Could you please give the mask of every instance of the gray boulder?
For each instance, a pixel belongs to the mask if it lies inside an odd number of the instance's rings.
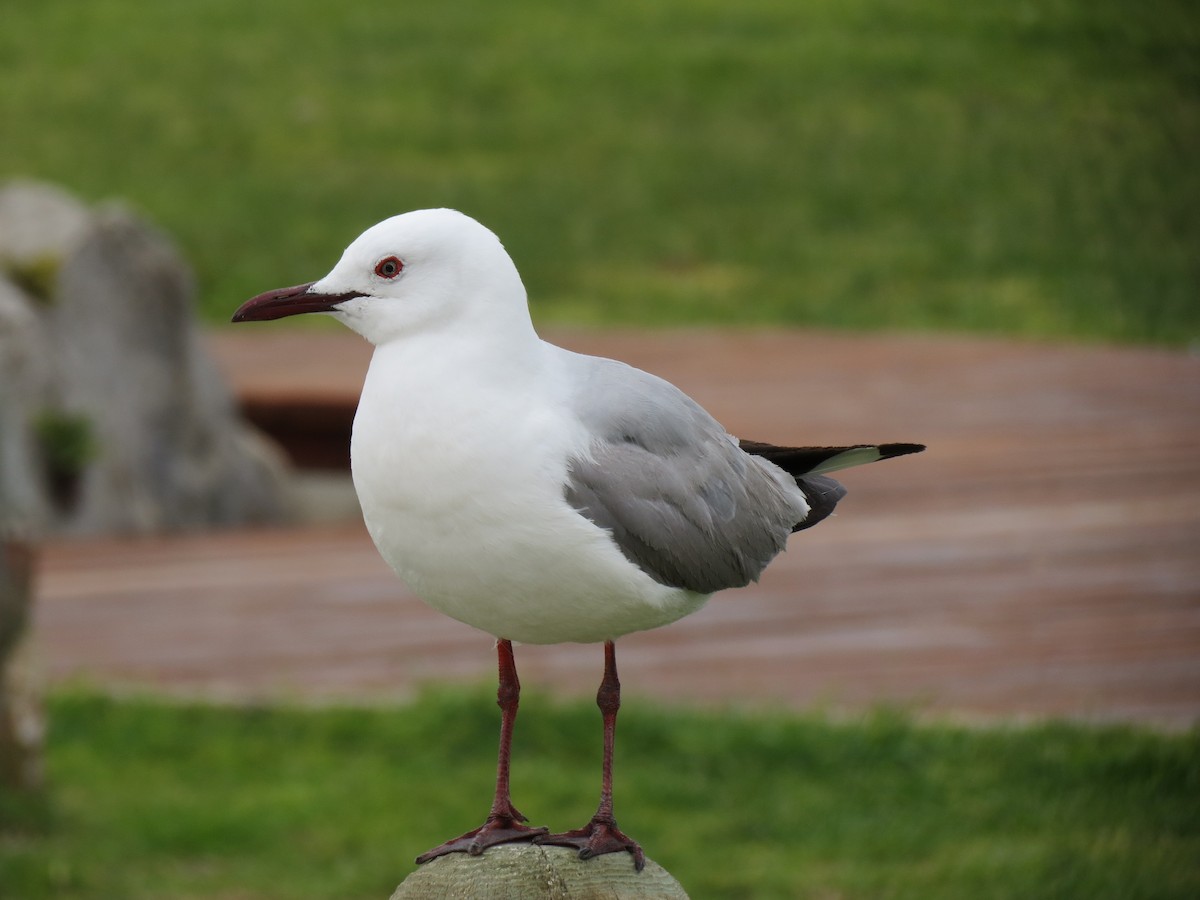
[[[87,207],[77,199],[55,186],[35,181],[15,180],[0,188],[0,269],[39,281],[38,273],[44,270],[48,276],[87,228],[90,216]]]
[[[42,783],[41,752],[44,730],[43,707],[31,647],[32,576],[35,538],[46,515],[30,420],[31,412],[45,396],[44,343],[41,327],[27,297],[13,284],[0,276],[0,790],[34,790]]]
[[[46,519],[45,499],[33,426],[36,416],[49,402],[48,344],[43,324],[36,312],[32,299],[8,279],[0,275],[0,534],[21,532],[28,535],[39,531]]]
[[[56,366],[58,406],[66,416],[88,422],[93,457],[85,466],[77,504],[65,522],[73,532],[125,531],[140,532],[279,521],[289,511],[283,458],[238,419],[233,397],[204,348],[193,317],[194,282],[188,268],[167,238],[122,208],[99,209],[60,268],[48,313]]]
[[[0,450],[16,459],[0,493],[38,495],[21,503],[46,518],[52,530],[76,534],[144,533],[286,521],[293,505],[286,463],[281,453],[239,417],[234,398],[205,349],[194,309],[195,284],[192,272],[168,238],[128,210],[113,204],[89,211],[56,188],[22,182],[0,190],[0,265],[22,289],[9,282],[0,302],[29,338],[13,340],[38,358],[39,388],[13,388],[23,399],[8,402],[9,433],[22,436],[0,442]],[[29,446],[37,448],[31,465]]]

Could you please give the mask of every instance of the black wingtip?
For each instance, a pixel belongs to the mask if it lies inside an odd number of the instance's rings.
[[[804,475],[811,472],[832,471],[847,467],[920,452],[926,449],[924,444],[908,443],[861,444],[847,446],[817,447],[794,447],[778,446],[756,441],[740,440],[740,448],[747,453],[765,458],[794,476]],[[879,454],[865,459],[843,460],[841,464],[837,464],[837,457],[854,451],[873,451]],[[836,464],[825,468],[831,460]]]
[[[926,449],[926,445],[913,443],[887,443],[877,445],[882,459],[887,459],[921,452]]]

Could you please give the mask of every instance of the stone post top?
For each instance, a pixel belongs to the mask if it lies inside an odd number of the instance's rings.
[[[613,853],[582,861],[574,849],[526,843],[516,843],[491,847],[479,856],[457,853],[446,855],[421,866],[406,878],[393,894],[390,900],[446,900],[450,898],[476,898],[483,900],[631,900],[638,897],[665,900],[686,899],[687,895],[678,881],[659,865],[648,858],[642,872],[636,872],[628,853]]]

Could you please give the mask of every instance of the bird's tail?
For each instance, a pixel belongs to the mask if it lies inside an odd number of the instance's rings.
[[[846,490],[840,483],[829,477],[828,473],[850,467],[923,451],[925,445],[909,443],[893,443],[828,447],[783,447],[755,441],[739,440],[740,448],[750,454],[762,457],[792,475],[805,495],[810,507],[808,515],[792,531],[802,530],[816,524],[831,514],[839,501],[845,496]]]

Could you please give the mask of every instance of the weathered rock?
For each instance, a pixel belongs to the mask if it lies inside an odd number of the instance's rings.
[[[12,282],[0,275],[0,532],[29,534],[38,532],[45,522],[44,493],[36,450],[33,427],[37,414],[48,403],[49,377],[47,340],[43,326],[33,307],[33,301]]]
[[[0,187],[0,269],[38,296],[43,298],[48,291],[58,265],[83,234],[90,219],[90,212],[82,203],[56,186],[39,182],[18,180]]]
[[[280,521],[289,510],[283,458],[239,420],[233,398],[204,349],[192,312],[194,288],[191,272],[167,238],[122,208],[110,206],[98,210],[62,263],[47,311],[54,348],[57,402],[63,415],[87,422],[93,458],[84,466],[77,505],[63,517],[70,532],[139,532]]]
[[[0,277],[0,789],[33,790],[42,782],[41,749],[44,732],[40,680],[36,675],[31,633],[33,546],[45,516],[31,425],[31,411],[44,396],[43,343],[40,326],[27,298],[11,283]]]
[[[1,371],[0,452],[8,472],[0,486],[0,502],[56,530],[76,533],[143,532],[282,521],[292,509],[291,490],[283,455],[239,418],[234,400],[207,352],[193,311],[194,285],[191,271],[168,239],[131,213],[113,205],[93,211],[55,186],[23,181],[0,187],[0,316],[0,367],[21,365],[22,381]]]

